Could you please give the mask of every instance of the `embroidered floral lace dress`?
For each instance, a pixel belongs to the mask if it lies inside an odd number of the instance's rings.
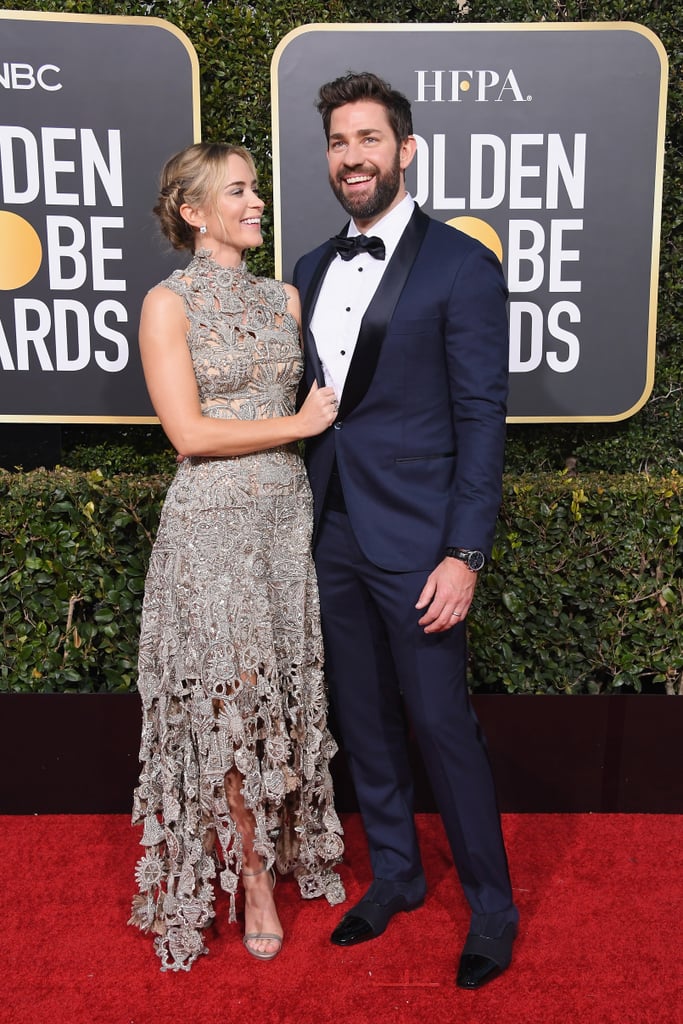
[[[230,920],[235,920],[235,897],[242,861],[241,839],[229,810],[224,787],[225,773],[234,768],[242,774],[244,801],[256,819],[255,850],[282,872],[294,872],[303,897],[325,896],[332,905],[345,899],[342,884],[333,867],[343,854],[342,831],[334,807],[328,763],[337,748],[327,728],[317,587],[310,551],[311,495],[297,446],[283,446],[256,454],[222,458],[191,458],[181,464],[167,494],[146,581],[139,655],[139,687],[143,708],[140,781],[134,796],[133,823],[145,823],[141,842],[146,851],[135,869],[138,888],[130,923],[156,933],[155,946],[164,970],[187,969],[205,949],[202,932],[214,917],[214,877],[230,895]],[[245,267],[221,268],[206,251],[198,252],[186,270],[176,272],[163,284],[182,297],[189,324],[188,339],[204,415],[221,418],[253,419],[291,414],[302,369],[297,325],[286,309],[286,295],[280,283],[253,277]]]

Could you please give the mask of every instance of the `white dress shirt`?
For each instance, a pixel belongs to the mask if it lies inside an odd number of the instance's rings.
[[[326,385],[333,387],[339,401],[356,344],[362,319],[377,289],[390,259],[414,211],[414,200],[407,194],[399,204],[369,229],[368,236],[381,238],[385,245],[385,261],[376,259],[368,253],[362,253],[347,261],[342,260],[339,253],[330,264],[320,290],[311,322],[311,328],[323,369]],[[361,233],[352,220],[347,234],[351,237]]]

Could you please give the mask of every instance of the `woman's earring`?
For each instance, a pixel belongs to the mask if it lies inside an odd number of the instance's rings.
[[[204,224],[200,226],[199,231],[202,234],[206,234],[207,230],[207,228],[205,224]]]

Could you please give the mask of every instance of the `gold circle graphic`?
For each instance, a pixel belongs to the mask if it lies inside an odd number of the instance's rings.
[[[462,216],[451,219],[446,222],[449,226],[454,227],[476,239],[493,251],[501,263],[503,259],[503,248],[501,240],[496,231],[486,222],[478,218],[469,216]]]
[[[465,80],[464,80],[460,82],[459,86],[460,90],[464,92],[469,91],[469,90],[471,86],[469,81]]]
[[[37,273],[42,261],[42,246],[38,235],[33,227],[23,218],[13,213],[0,210],[0,290],[13,290],[22,287],[31,281]]]

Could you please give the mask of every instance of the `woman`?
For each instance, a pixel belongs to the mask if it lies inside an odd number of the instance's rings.
[[[310,552],[311,497],[296,441],[325,431],[336,417],[333,389],[313,387],[298,413],[293,405],[302,370],[298,295],[292,287],[251,275],[242,260],[245,249],[262,244],[260,221],[263,207],[250,154],[237,146],[201,143],[189,147],[166,163],[156,215],[173,247],[192,251],[193,261],[151,291],[144,300],[140,328],[140,349],[147,387],[157,415],[172,445],[185,457],[167,494],[146,582],[140,644],[138,685],[143,705],[140,782],[135,794],[133,822],[144,822],[144,853],[135,870],[139,888],[130,922],[156,934],[155,945],[164,969],[187,969],[205,949],[201,934],[214,917],[212,879],[217,875],[230,897],[230,921],[235,920],[235,895],[241,875],[244,889],[245,947],[255,958],[272,959],[281,949],[283,932],[273,899],[274,868],[295,874],[303,897],[325,896],[332,905],[344,899],[343,887],[332,867],[342,857],[342,831],[334,809],[328,763],[336,748],[327,728],[317,590]]]

